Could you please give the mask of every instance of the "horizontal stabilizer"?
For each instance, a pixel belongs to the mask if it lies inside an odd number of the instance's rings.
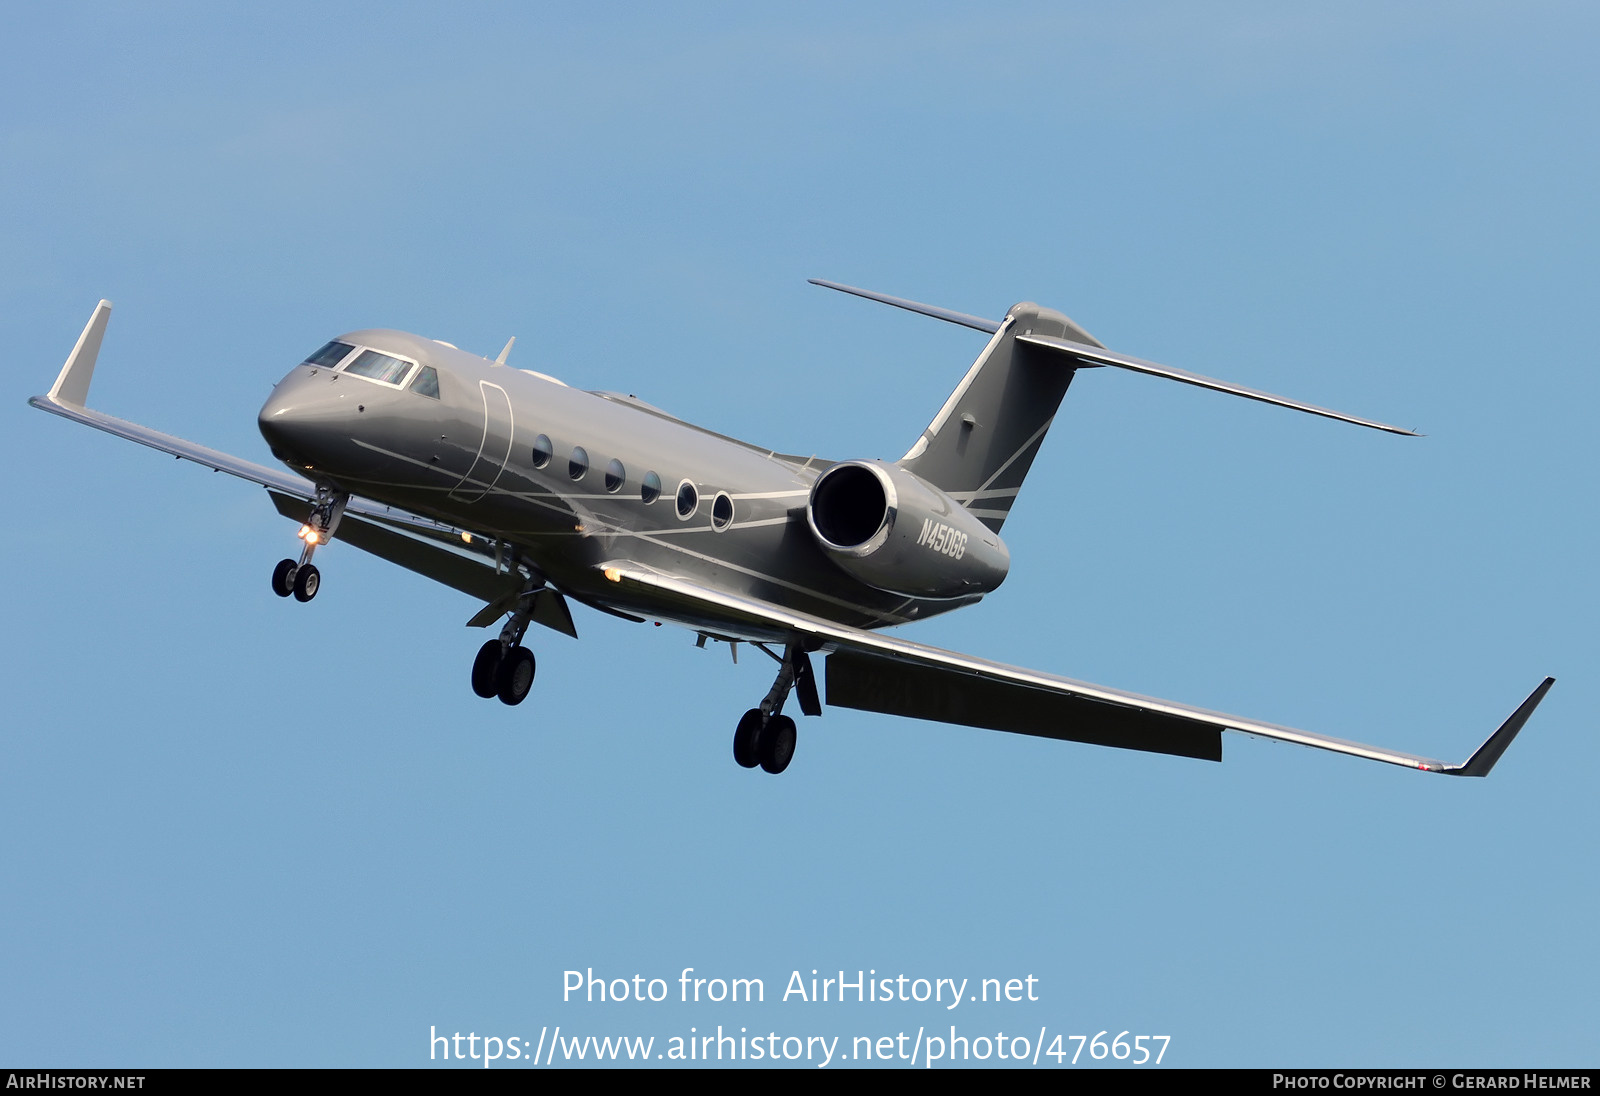
[[[1016,341],[1057,352],[1075,358],[1082,364],[1093,366],[1108,366],[1143,373],[1337,420],[1405,436],[1419,436],[1415,432],[1380,422],[1364,419],[1300,401],[1294,400],[1107,350],[1064,339],[1039,335],[1018,335]]]
[[[1065,338],[1024,330],[1015,335],[1014,341],[1073,357],[1079,367],[1109,366],[1147,374],[1374,429],[1406,436],[1420,436],[1416,432],[1388,424],[1351,415],[1108,350],[1090,335],[1073,325],[1067,334],[1082,334],[1082,339]],[[810,283],[992,334],[1001,330],[1004,323],[822,279],[809,279]]]
[[[1001,322],[924,304],[906,299],[820,279],[808,279],[809,283],[843,292],[992,334],[1000,329]]]

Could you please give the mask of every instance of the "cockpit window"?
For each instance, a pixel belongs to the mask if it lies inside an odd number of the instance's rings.
[[[390,384],[399,385],[411,367],[412,363],[369,349],[362,352],[344,371],[348,373],[362,376]]]
[[[305,364],[330,368],[336,367],[354,348],[352,345],[337,341],[330,341],[312,355],[305,359]]]
[[[432,367],[422,366],[410,386],[411,391],[436,399],[440,398],[437,371]]]

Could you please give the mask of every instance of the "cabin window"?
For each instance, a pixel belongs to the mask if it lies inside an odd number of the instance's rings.
[[[642,501],[646,504],[651,504],[660,497],[662,486],[660,478],[655,471],[648,471],[641,482],[640,493]]]
[[[589,457],[585,449],[580,446],[573,448],[569,463],[568,473],[570,478],[575,481],[582,479],[589,467]]]
[[[680,520],[686,520],[693,515],[697,508],[698,502],[698,494],[694,484],[687,480],[680,483],[676,496],[676,513]]]
[[[733,523],[734,511],[733,502],[727,493],[719,493],[715,498],[712,509],[712,522],[713,528],[720,532],[725,530]]]
[[[354,346],[335,340],[327,343],[314,354],[305,359],[305,364],[333,369],[354,350]]]
[[[620,460],[612,459],[606,467],[604,483],[607,492],[614,493],[620,490],[625,481],[625,469]]]
[[[364,351],[345,368],[344,372],[365,377],[388,384],[399,385],[412,367],[412,363],[371,349]]]
[[[422,366],[410,386],[410,390],[419,394],[436,399],[440,399],[437,371],[432,367]]]
[[[553,455],[553,445],[548,435],[540,434],[533,442],[531,456],[533,467],[542,469],[548,465]]]

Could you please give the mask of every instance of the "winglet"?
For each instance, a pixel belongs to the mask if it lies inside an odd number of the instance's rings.
[[[101,299],[48,395],[51,401],[82,408],[85,404],[90,383],[112,307],[111,302]]]
[[[1449,775],[1479,777],[1486,776],[1519,732],[1554,683],[1554,677],[1547,677],[1512,714],[1463,765],[1448,766],[1439,771]]]
[[[508,340],[505,346],[495,360],[495,364],[502,366],[506,364],[510,352],[515,342],[515,335]]]

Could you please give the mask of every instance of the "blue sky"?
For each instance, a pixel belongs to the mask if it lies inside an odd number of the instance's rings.
[[[1588,4],[1020,5],[1001,19],[973,5],[811,5],[760,15],[741,7],[356,6],[63,5],[12,11],[0,75],[0,295],[10,513],[0,631],[8,703],[0,766],[0,1061],[21,1065],[422,1065],[430,1028],[536,1040],[541,1030],[668,1037],[723,1027],[852,1038],[918,1031],[1170,1034],[1169,1065],[1594,1065],[1597,877],[1594,462],[1598,16]],[[1004,661],[1446,759],[1463,759],[1547,672],[1559,683],[1490,780],[1460,782],[1229,734],[1221,766],[832,710],[803,724],[796,762],[781,779],[737,769],[728,753],[734,722],[771,684],[764,661],[693,648],[692,635],[580,613],[580,640],[538,635],[539,681],[521,709],[483,704],[467,688],[475,604],[346,547],[320,555],[324,590],[310,607],[274,598],[268,573],[298,543],[260,490],[32,411],[99,297],[116,302],[90,405],[253,459],[267,459],[254,416],[274,381],[331,333],[394,326],[492,354],[515,334],[515,362],[585,387],[625,390],[719,431],[828,458],[899,456],[981,349],[981,335],[806,286],[822,276],[994,317],[1022,298],[1058,307],[1115,349],[1421,430],[1402,439],[1106,369],[1076,381],[1006,529],[1012,575],[984,604],[906,634]],[[776,1000],[793,970],[1039,980],[1039,1001],[1000,1005],[810,1005]],[[753,1006],[562,1003],[563,970],[763,978],[769,1001]]]

